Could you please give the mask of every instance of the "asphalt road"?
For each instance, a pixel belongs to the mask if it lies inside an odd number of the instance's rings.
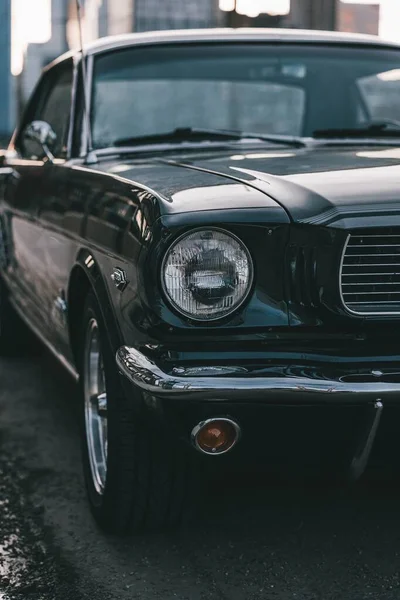
[[[88,511],[82,485],[79,443],[75,415],[75,385],[46,352],[39,357],[0,361],[0,511],[0,600],[26,598],[49,600],[113,599],[268,600],[400,600],[400,493],[392,480],[367,477],[362,484],[354,488],[343,486],[273,486],[267,482],[238,480],[228,488],[220,485],[204,507],[204,514],[193,524],[177,534],[137,537],[128,541],[104,536],[96,527]]]

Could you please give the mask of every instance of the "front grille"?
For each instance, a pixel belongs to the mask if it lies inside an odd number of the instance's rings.
[[[386,228],[378,229],[359,230],[349,235],[343,254],[340,275],[340,282],[343,304],[351,311],[358,314],[400,314],[400,228]]]

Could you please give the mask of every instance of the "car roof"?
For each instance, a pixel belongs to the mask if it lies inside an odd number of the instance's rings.
[[[278,28],[210,28],[206,29],[196,29],[144,32],[104,37],[85,45],[85,54],[90,55],[95,55],[106,51],[139,45],[146,45],[184,43],[219,42],[261,42],[317,43],[383,47],[400,49],[400,44],[387,41],[372,35],[326,31]],[[50,65],[80,54],[79,50],[65,53]]]

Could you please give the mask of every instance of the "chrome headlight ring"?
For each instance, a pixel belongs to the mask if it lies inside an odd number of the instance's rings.
[[[205,322],[218,320],[230,315],[242,305],[248,296],[252,287],[254,270],[251,256],[246,246],[237,236],[226,230],[214,227],[202,227],[187,232],[178,237],[169,247],[162,262],[161,271],[161,281],[164,294],[168,302],[179,314],[196,321]]]

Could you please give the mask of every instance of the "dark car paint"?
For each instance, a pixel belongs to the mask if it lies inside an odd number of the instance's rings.
[[[91,166],[76,158],[64,161],[26,161],[12,154],[2,164],[14,172],[3,176],[0,203],[0,219],[9,250],[2,272],[18,309],[66,364],[78,366],[77,345],[83,297],[80,293],[84,275],[99,299],[114,352],[123,344],[137,348],[172,373],[176,365],[245,364],[251,377],[263,373],[280,373],[284,379],[303,371],[312,379],[353,376],[365,380],[377,364],[388,379],[398,377],[399,352],[395,317],[365,318],[348,315],[339,297],[338,282],[340,260],[348,229],[371,224],[400,224],[400,150],[394,147],[325,147],[319,145],[299,150],[257,143],[245,145],[232,142],[217,150],[209,144],[191,150],[175,148],[143,158],[134,154],[101,159]],[[248,300],[236,313],[218,322],[199,324],[177,315],[166,302],[160,286],[160,262],[171,241],[188,229],[204,226],[218,226],[237,234],[248,246],[256,269],[253,288]],[[191,407],[141,396],[124,380],[126,391],[160,416],[179,413],[180,431],[184,436],[195,419],[210,415],[211,408],[195,401]],[[122,294],[110,279],[115,266],[125,270],[128,283]],[[242,410],[245,419],[259,418],[254,405]],[[214,415],[223,409],[214,402]]]
[[[288,325],[330,325],[344,323],[351,327],[359,320],[346,314],[339,296],[337,283],[340,258],[348,229],[363,226],[373,211],[375,225],[396,225],[400,217],[397,194],[400,184],[400,151],[396,148],[351,148],[273,149],[266,147],[262,150],[257,149],[211,152],[207,155],[194,153],[157,160],[154,166],[127,161],[122,165],[124,178],[139,180],[147,185],[154,184],[156,173],[163,171],[157,186],[158,196],[157,213],[151,213],[155,237],[165,241],[154,250],[158,258],[173,238],[186,228],[211,223],[230,229],[240,236],[245,236],[259,273],[269,281],[269,301],[260,287],[250,300],[242,313],[232,320],[211,326],[214,333],[221,327],[260,328],[285,325],[280,317],[286,310],[277,309],[276,301],[288,302]],[[162,327],[188,327],[188,322],[173,314],[165,305],[161,296],[157,312]],[[306,273],[296,273],[296,268],[289,269],[289,263],[296,264],[300,247],[307,255],[310,270]],[[148,296],[153,297],[158,294],[156,281],[158,265],[152,254],[149,265],[155,267]],[[270,253],[276,247],[278,260],[273,259],[260,270],[262,254],[268,251],[268,242],[272,242]],[[272,292],[277,278],[285,282],[288,294],[280,298]],[[253,302],[259,291],[265,305],[270,305],[267,313],[259,312]],[[257,231],[263,222],[267,235],[263,242],[257,240]],[[109,173],[116,167],[112,162],[98,167]],[[241,199],[247,214],[238,208]],[[210,329],[209,325],[203,326],[196,325],[196,329]],[[307,297],[312,289],[316,290],[313,298]],[[246,234],[244,225],[254,228]],[[276,273],[268,272],[273,264]],[[219,212],[225,210],[222,220]],[[287,253],[285,261],[282,247]],[[284,225],[293,222],[289,229]]]
[[[239,153],[237,149],[180,154],[177,150],[158,158],[104,161],[90,167],[69,163],[58,164],[38,163],[29,179],[29,194],[24,194],[26,162],[12,158],[8,162],[20,176],[7,185],[8,211],[15,212],[12,221],[12,236],[20,235],[21,222],[41,240],[33,246],[29,267],[10,265],[16,277],[10,277],[10,282],[21,287],[21,293],[16,292],[16,300],[36,306],[52,344],[70,359],[68,329],[54,308],[55,299],[61,295],[68,297],[69,277],[79,252],[89,252],[100,271],[96,281],[101,280],[120,332],[119,341],[135,345],[176,342],[178,338],[187,343],[210,339],[232,339],[232,333],[254,341],[274,327],[300,326],[349,327],[353,330],[362,319],[347,316],[338,295],[337,282],[339,263],[348,225],[363,224],[366,212],[373,211],[377,218],[397,219],[400,215],[396,194],[400,181],[396,148],[361,149],[357,148],[277,149],[266,146],[262,150],[249,148]],[[190,227],[205,225],[224,227],[239,235],[248,246],[255,264],[255,288],[242,310],[218,323],[199,325],[176,314],[166,304],[159,286],[159,264],[165,250],[174,238]],[[128,285],[122,296],[109,277],[116,265],[127,272]],[[299,249],[309,255],[309,272],[295,272]],[[377,205],[376,197],[384,199]]]
[[[264,192],[277,201],[287,212],[291,220],[297,223],[324,224],[335,224],[335,227],[352,227],[348,220],[355,214],[359,216],[372,210],[378,217],[380,212],[399,213],[398,192],[400,181],[399,166],[400,150],[396,148],[345,148],[315,147],[313,148],[284,150],[275,152],[261,151],[222,156],[207,159],[179,161],[191,168],[215,172],[231,177],[236,177]]]
[[[119,173],[123,169],[123,177],[151,187],[157,181],[157,191],[160,201],[160,215],[200,211],[213,210],[232,208],[261,208],[281,206],[287,212],[288,220],[298,223],[330,225],[340,228],[350,228],[349,219],[372,211],[380,218],[380,212],[395,215],[399,212],[397,195],[400,179],[398,167],[400,163],[400,149],[393,147],[331,147],[318,146],[302,149],[250,148],[244,151],[233,148],[227,151],[195,153],[154,160],[153,164],[130,161],[117,165]],[[198,189],[219,186],[218,194],[198,193]],[[104,172],[111,173],[116,166],[113,162],[99,165]],[[189,168],[189,172],[165,169],[166,165]],[[262,191],[265,196],[249,195],[251,189]],[[232,181],[243,185],[232,187]],[[380,202],[377,207],[377,194]]]

